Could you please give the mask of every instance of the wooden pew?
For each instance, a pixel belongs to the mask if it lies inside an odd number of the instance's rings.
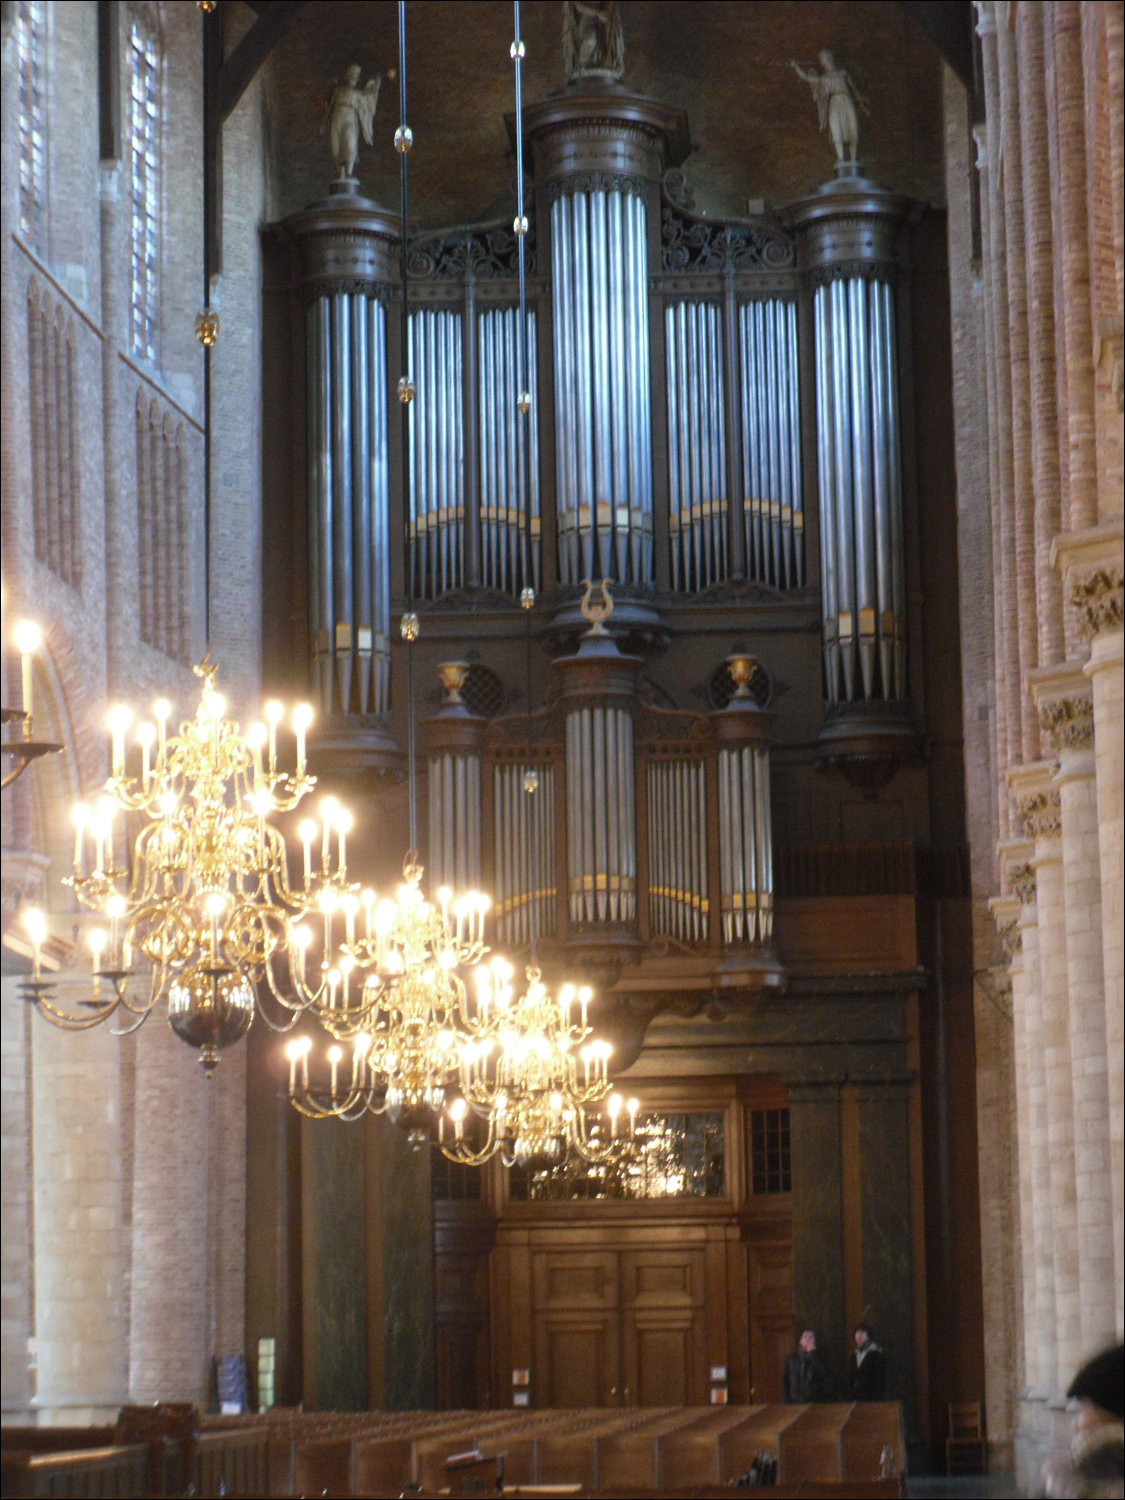
[[[818,1404],[804,1407],[798,1416],[778,1434],[778,1483],[790,1485],[800,1482],[840,1481],[843,1477],[842,1446],[842,1430],[853,1409],[852,1404]]]
[[[598,1485],[599,1451],[601,1442],[617,1433],[653,1419],[652,1410],[626,1409],[614,1412],[596,1410],[586,1414],[590,1419],[577,1430],[543,1434],[536,1439],[536,1482],[540,1484],[578,1483],[583,1493]]]
[[[883,1451],[888,1447],[891,1451],[893,1465],[892,1474],[896,1476],[905,1473],[905,1448],[901,1404],[889,1403],[857,1403],[845,1423],[842,1436],[842,1480],[873,1480],[881,1475]]]
[[[197,1496],[259,1497],[271,1495],[270,1448],[270,1433],[266,1427],[227,1431],[209,1431],[200,1434],[195,1443],[194,1460],[194,1489]]]
[[[710,1409],[684,1427],[659,1437],[658,1483],[662,1490],[683,1493],[708,1483],[722,1484],[720,1440],[725,1433],[744,1424],[750,1415],[748,1408],[720,1407]]]
[[[780,1435],[806,1408],[802,1406],[770,1405],[745,1409],[746,1413],[741,1423],[717,1434],[717,1484],[733,1484],[749,1471],[757,1454],[763,1452],[777,1456]]]
[[[660,1487],[659,1469],[660,1439],[667,1434],[673,1433],[711,1410],[698,1408],[678,1408],[659,1412],[653,1419],[606,1438],[599,1444],[598,1461],[599,1468],[598,1481],[599,1489],[656,1489]]]
[[[40,1453],[13,1449],[4,1451],[2,1458],[3,1495],[15,1497],[119,1497],[123,1500],[141,1500],[155,1493],[152,1481],[150,1448],[146,1443]]]

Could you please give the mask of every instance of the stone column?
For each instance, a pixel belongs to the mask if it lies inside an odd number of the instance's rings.
[[[1066,914],[1059,792],[1052,784],[1056,763],[1041,761],[1011,769],[1009,776],[1025,836],[1035,839],[1035,853],[1031,862],[1036,873],[1047,1114],[1057,1336],[1056,1386],[1064,1391],[1079,1363],[1082,1350],[1074,1145],[1074,1123],[1066,939]]]
[[[1011,989],[1016,1106],[1017,1160],[1020,1235],[1022,1340],[1024,1372],[1021,1395],[1026,1397],[1040,1385],[1040,1352],[1037,1334],[1037,1298],[1033,1176],[1030,1135],[1031,1113],[1028,1086],[1028,997],[1020,930],[1021,904],[1015,895],[992,898],[989,903],[1003,950],[1009,961],[1007,975]]]
[[[1030,1395],[1041,1401],[1049,1397],[1055,1384],[1057,1361],[1057,1325],[1054,1272],[1054,1240],[1052,1227],[1046,1073],[1044,1050],[1044,1022],[1041,986],[1036,872],[1031,863],[1033,845],[1012,843],[1009,847],[1013,861],[1008,866],[1008,880],[1019,907],[1017,930],[1022,960],[1019,970],[1013,968],[1013,1004],[1022,1002],[1026,1011],[1025,1037],[1028,1102],[1028,1135],[1034,1239],[1036,1305],[1034,1328],[1028,1330],[1028,1338],[1036,1342],[1037,1383]]]
[[[1106,1034],[1115,1263],[1115,1318],[1117,1338],[1122,1337],[1124,1230],[1123,1217],[1123,1114],[1125,1110],[1125,881],[1122,846],[1125,831],[1125,788],[1123,784],[1125,685],[1123,681],[1123,527],[1120,519],[1055,540],[1052,559],[1063,573],[1067,600],[1077,610],[1092,650],[1084,670],[1092,689],[1103,933],[1102,952]]]
[[[1042,728],[1061,760],[1055,783],[1059,789],[1066,913],[1067,966],[1072,1074],[1082,1342],[1086,1352],[1094,1352],[1113,1340],[1114,1270],[1105,1004],[1104,999],[1099,845],[1091,689],[1078,662],[1055,669],[1041,669],[1031,677]]]

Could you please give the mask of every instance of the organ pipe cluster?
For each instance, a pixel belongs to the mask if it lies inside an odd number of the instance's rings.
[[[672,586],[678,591],[698,591],[729,577],[728,504],[725,494],[727,457],[724,403],[722,327],[721,308],[715,303],[685,300],[667,306],[665,319],[671,563]]]
[[[798,588],[804,584],[804,550],[800,452],[799,376],[797,342],[797,311],[795,302],[775,299],[749,301],[740,308],[744,513],[747,576],[778,589]]]
[[[463,423],[462,319],[456,310],[426,309],[411,313],[408,322],[410,347],[408,367],[417,393],[408,410],[410,449],[410,513],[406,520],[409,555],[409,591],[414,598],[433,598],[465,584],[464,438]]]
[[[706,939],[709,931],[708,866],[708,841],[706,795],[706,765],[701,759],[652,760],[648,767],[649,924],[652,932],[694,944]]]
[[[623,655],[597,618],[574,656],[561,658],[555,665],[562,675],[565,730],[568,905],[571,923],[629,925],[635,922],[637,902],[634,723],[637,657]]]
[[[385,312],[380,300],[366,293],[330,290],[310,301],[306,320],[307,359],[309,543],[309,616],[316,690],[323,713],[382,714],[390,709],[390,615]]]
[[[587,576],[634,583],[652,580],[652,480],[646,224],[646,202],[628,178],[557,194],[551,208],[551,226],[559,560],[561,581],[574,584]]]
[[[901,471],[893,288],[885,277],[868,274],[837,276],[816,287],[814,299],[818,457],[822,566],[824,676],[830,704],[906,698],[905,594]]]
[[[532,420],[521,422],[517,414],[519,317],[518,308],[508,307],[483,310],[477,323],[480,475],[479,519],[481,584],[515,596],[526,583],[540,590],[540,525],[537,362],[536,357],[536,319],[533,310],[528,313],[528,388],[532,403]],[[531,577],[524,578],[525,539]],[[530,535],[523,535],[530,513]],[[524,442],[530,443],[530,453],[524,457]]]
[[[529,783],[527,761],[498,763],[493,771],[495,874],[495,911],[498,941],[511,946],[529,946],[534,935],[553,932],[557,914],[557,890],[555,872],[555,774],[553,765],[541,763],[531,767],[533,775]]]
[[[438,715],[427,723],[430,854],[428,871],[435,886],[474,887],[480,886],[482,737],[485,721],[469,712],[460,694],[469,669],[466,662],[447,662],[438,668],[446,696]]]
[[[752,657],[734,656],[727,658],[736,690],[726,709],[711,716],[719,742],[717,769],[719,811],[720,899],[723,944],[765,946],[771,940],[773,923],[773,879],[769,757],[769,738],[773,715],[760,709],[749,691],[755,663]]]

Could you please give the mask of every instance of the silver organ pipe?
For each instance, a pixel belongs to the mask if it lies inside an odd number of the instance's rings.
[[[632,712],[614,704],[587,703],[568,713],[566,720],[566,752],[568,835],[569,906],[571,921],[579,923],[631,923],[636,916],[636,860],[633,725]]]
[[[410,372],[416,388],[415,400],[408,406],[410,429],[411,511],[407,518],[408,590],[416,598],[431,598],[464,585],[465,528],[463,471],[464,453],[462,375],[462,321],[458,310],[426,308],[412,313],[409,318]]]
[[[723,360],[721,308],[714,303],[684,300],[668,305],[665,311],[669,471],[671,570],[673,589],[690,593],[703,589],[728,577],[726,473],[726,438],[722,380]]]
[[[586,577],[645,583],[652,578],[652,485],[645,201],[630,179],[609,179],[606,186],[591,184],[589,190],[561,191],[552,204],[551,223],[559,555],[560,581],[573,584]]]
[[[837,277],[817,286],[814,299],[818,464],[821,504],[825,678],[829,703],[905,699],[905,585],[893,287],[882,275]]]
[[[768,946],[773,928],[773,868],[770,799],[769,738],[773,715],[759,709],[747,692],[737,692],[726,709],[712,716],[719,744],[717,760],[721,932],[724,945]],[[751,658],[734,658],[731,669],[736,671],[738,661],[749,663],[742,682],[748,684],[753,665]]]
[[[518,308],[490,308],[480,313],[478,321],[478,372],[480,479],[479,523],[481,584],[503,592],[517,595],[526,582],[540,590],[540,523],[537,368],[535,311],[528,313],[529,391],[533,402],[531,424],[520,423],[516,407],[520,324]],[[530,579],[524,579],[523,533],[528,513],[528,478],[530,482]],[[526,462],[523,450],[525,425],[529,425],[531,450]]]
[[[462,754],[446,751],[429,759],[429,809],[430,843],[428,874],[433,888],[444,885],[460,891],[479,888],[481,883],[481,762],[479,754]]]
[[[548,763],[537,763],[538,786],[530,793],[524,789],[526,762],[514,763],[498,763],[494,768],[495,911],[497,943],[523,947],[530,944],[534,919],[536,937],[553,934],[556,922],[555,840],[555,794],[554,767]]]
[[[481,885],[482,800],[481,795],[483,737],[487,720],[468,711],[460,692],[469,670],[465,662],[446,662],[438,668],[446,696],[438,714],[424,723],[428,760],[429,854],[427,870],[432,889],[444,885],[463,891]]]
[[[702,760],[675,759],[649,761],[648,778],[649,921],[653,934],[665,935],[685,943],[698,943],[707,940],[709,919],[706,789],[706,767]]]
[[[385,312],[377,298],[363,292],[329,291],[310,300],[306,316],[308,431],[309,566],[309,614],[316,690],[322,713],[382,714],[389,710],[389,670],[390,581],[389,574]]]
[[[792,300],[765,299],[746,302],[740,307],[741,377],[741,403],[743,430],[743,506],[748,577],[779,589],[800,588],[804,582],[803,507],[801,486],[797,306]]]

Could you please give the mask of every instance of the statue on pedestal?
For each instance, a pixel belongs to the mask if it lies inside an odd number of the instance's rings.
[[[860,92],[847,70],[836,65],[832,51],[825,49],[818,54],[822,71],[804,69],[794,60],[789,64],[801,79],[809,84],[818,107],[820,131],[827,127],[836,153],[837,168],[846,163],[854,167],[856,162],[859,130],[857,108],[870,115],[870,103]]]
[[[352,64],[346,70],[344,83],[336,85],[326,105],[320,133],[328,128],[331,153],[338,169],[337,182],[353,182],[361,131],[363,139],[369,146],[373,144],[373,123],[383,76],[379,74],[361,88],[359,82],[362,70],[358,64]]]
[[[587,0],[563,0],[563,46],[568,82],[590,76],[620,79],[624,72],[624,42],[619,7],[614,0],[609,3],[591,3]]]

